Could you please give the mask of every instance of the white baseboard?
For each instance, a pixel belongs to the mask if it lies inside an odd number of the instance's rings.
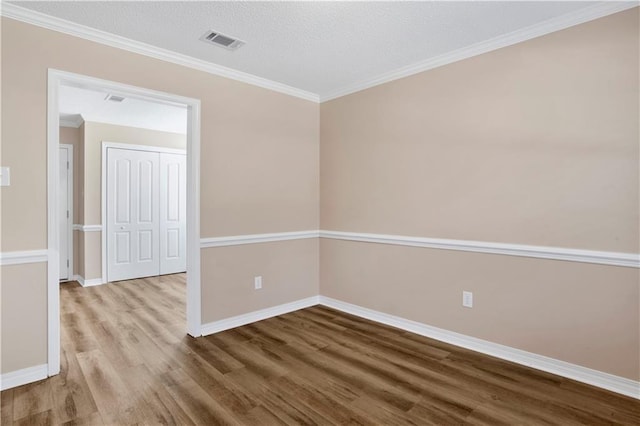
[[[640,382],[617,376],[544,356],[487,341],[458,333],[449,331],[414,321],[391,315],[323,296],[319,296],[319,304],[344,312],[424,336],[499,358],[571,379],[635,398],[640,400]]]
[[[81,286],[85,287],[89,287],[104,284],[104,283],[101,278],[90,279],[88,280],[84,279],[82,276],[78,275],[74,275],[72,279],[72,280],[77,281],[79,282]]]
[[[319,295],[284,304],[252,312],[205,324],[201,326],[202,335],[204,336],[241,326],[291,312],[313,306],[319,304]]]
[[[5,390],[26,384],[45,379],[48,377],[48,364],[43,364],[11,372],[0,375],[0,390],[4,391]]]

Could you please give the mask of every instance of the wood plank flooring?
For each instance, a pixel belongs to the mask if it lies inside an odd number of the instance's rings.
[[[43,381],[1,392],[1,425],[72,424],[203,424],[277,425],[282,424],[442,425],[581,424],[640,424],[640,401],[391,328],[318,306],[196,340],[185,335],[185,276],[181,274],[82,288],[76,282],[61,285],[62,374]]]

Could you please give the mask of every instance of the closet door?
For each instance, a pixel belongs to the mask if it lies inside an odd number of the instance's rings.
[[[109,148],[107,152],[107,222],[108,280],[113,281],[158,275],[160,269],[159,242],[160,225],[159,210],[159,175],[160,155],[156,152],[151,152]]]
[[[168,274],[186,271],[186,154],[176,154],[160,153],[160,274]]]

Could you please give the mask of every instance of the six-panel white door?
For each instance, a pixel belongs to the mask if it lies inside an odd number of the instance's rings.
[[[182,272],[186,271],[186,155],[178,154],[160,153],[160,271],[160,275]]]
[[[155,275],[159,275],[159,234],[160,230],[159,209],[159,153],[143,151],[109,148],[107,152],[107,247],[108,281],[115,281]]]

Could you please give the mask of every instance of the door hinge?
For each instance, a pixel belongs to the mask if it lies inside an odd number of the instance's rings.
[[[69,170],[70,166],[70,164],[68,160],[66,164],[67,166],[67,170]]]
[[[67,220],[69,217],[69,209],[68,211],[67,209],[66,214]]]
[[[67,262],[67,268],[70,266],[70,264],[69,266],[70,262],[68,258],[66,264]]]

